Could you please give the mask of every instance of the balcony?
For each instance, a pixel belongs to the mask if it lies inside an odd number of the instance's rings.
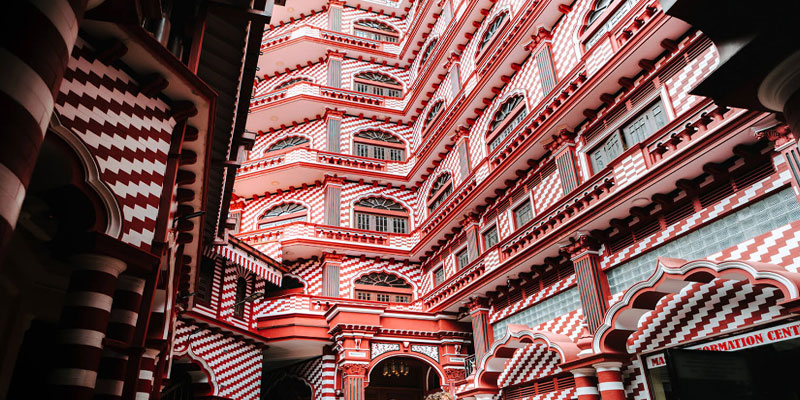
[[[279,151],[271,152],[262,157],[247,161],[239,167],[234,185],[234,191],[238,196],[249,197],[255,194],[263,194],[268,187],[272,189],[297,187],[324,179],[325,175],[334,173],[343,178],[356,180],[363,179],[400,186],[407,184],[406,175],[412,164],[411,162],[395,162],[324,151],[302,147],[296,147]]]
[[[400,234],[379,232],[304,222],[294,222],[289,224],[252,231],[236,236],[249,244],[255,246],[278,242],[281,246],[283,259],[309,258],[321,255],[323,251],[334,249],[343,254],[360,256],[365,255],[408,257],[411,248],[418,239],[418,234]],[[280,259],[282,255],[269,255]]]
[[[308,82],[299,82],[282,89],[276,90],[253,97],[250,102],[250,114],[247,121],[247,129],[251,131],[265,130],[291,124],[316,115],[323,115],[326,109],[336,106],[346,108],[350,114],[363,114],[368,118],[374,116],[383,119],[388,115],[392,115],[397,118],[403,118],[404,99],[367,94],[350,90],[334,88]]]
[[[366,59],[374,59],[378,62],[397,63],[400,50],[400,43],[391,43],[358,37],[347,33],[330,31],[312,25],[300,24],[288,31],[272,36],[267,35],[261,43],[261,52],[263,56],[259,58],[258,65],[260,73],[272,75],[277,71],[282,73],[286,67],[293,68],[297,65],[304,65],[310,60],[326,54],[328,49],[335,48],[353,57],[362,57]]]

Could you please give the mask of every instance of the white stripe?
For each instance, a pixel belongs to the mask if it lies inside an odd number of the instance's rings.
[[[576,393],[578,396],[585,395],[598,395],[599,393],[597,388],[593,387],[579,387],[576,389]]]
[[[41,11],[46,16],[61,35],[64,41],[68,53],[70,53],[77,38],[78,32],[78,25],[76,16],[70,4],[65,0],[27,0],[33,5]]]
[[[10,170],[4,165],[0,163],[0,217],[4,218],[14,229],[26,194],[26,189],[16,174]]]
[[[615,390],[624,391],[624,387],[622,383],[623,382],[600,382],[598,385],[599,390],[602,391],[606,391]]]
[[[51,376],[50,382],[58,385],[81,386],[83,387],[94,388],[96,380],[97,372],[83,369],[67,368],[60,368],[54,370]]]
[[[0,79],[0,90],[22,105],[38,124],[40,128],[40,134],[44,137],[54,106],[54,100],[50,89],[38,74],[26,63],[4,48],[0,48],[0,63],[4,69],[3,79]]]
[[[115,309],[111,312],[110,321],[114,322],[128,325],[135,326],[138,318],[138,312],[120,309]]]
[[[117,290],[121,290],[136,293],[140,295],[144,292],[145,280],[127,274],[120,276],[117,285]]]
[[[145,370],[141,370],[139,375],[139,379],[150,381],[152,381],[154,373],[152,372],[154,371]]]
[[[105,379],[101,379],[96,382],[95,392],[99,394],[105,394],[121,396],[122,395],[124,382],[119,380]]]
[[[59,340],[61,343],[82,345],[99,348],[102,348],[102,342],[105,337],[105,333],[87,329],[64,329],[59,334]]]
[[[101,309],[105,311],[109,311],[112,305],[113,299],[112,297],[101,293],[84,291],[82,292],[75,292],[68,295],[65,302],[65,306],[84,307],[88,307]]]

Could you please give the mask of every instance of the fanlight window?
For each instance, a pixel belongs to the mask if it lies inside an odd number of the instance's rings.
[[[275,90],[282,89],[291,85],[302,82],[307,82],[311,83],[312,82],[310,79],[301,77],[300,78],[296,78],[290,79],[280,84],[275,87]]]
[[[527,113],[523,96],[517,95],[505,101],[496,113],[490,125],[490,130],[487,135],[489,150],[491,151],[498,147],[503,140],[510,135],[513,131],[524,119]]]
[[[427,61],[429,57],[432,53],[435,47],[438,42],[438,38],[434,39],[433,39],[425,49],[422,55],[422,57],[420,61],[419,68],[421,69]]]
[[[412,296],[413,290],[412,286],[403,279],[391,274],[383,272],[374,272],[359,278],[354,282],[356,298],[359,300],[406,303],[410,302]]]
[[[394,28],[387,24],[376,20],[363,20],[355,22],[354,27],[354,35],[360,37],[369,39],[395,43],[399,41],[399,33]]]
[[[432,121],[436,118],[444,105],[444,101],[440,101],[432,105],[427,115],[423,124],[423,130],[427,128]]]
[[[259,229],[261,229],[288,224],[289,223],[301,221],[304,222],[307,220],[307,209],[303,205],[294,203],[284,203],[269,210],[259,219]]]
[[[309,143],[309,141],[307,138],[299,136],[292,136],[280,140],[276,142],[268,148],[267,152],[271,152],[281,150],[292,147],[303,145]]]
[[[386,132],[375,130],[368,130],[357,133],[354,137],[355,154],[359,156],[392,161],[405,161],[405,146],[401,140],[395,136]]]
[[[609,6],[612,2],[612,0],[598,0],[594,10],[590,12],[588,17],[587,26],[592,25],[598,18]]]
[[[357,229],[370,230],[374,231],[405,234],[408,230],[409,213],[403,206],[393,200],[379,197],[371,197],[363,199],[356,203],[354,207],[355,223]]]
[[[402,86],[400,82],[393,78],[387,75],[375,72],[362,72],[354,76],[354,89],[358,92],[383,96],[399,98],[402,96]]]
[[[451,177],[449,173],[444,173],[438,177],[432,186],[428,196],[428,208],[430,212],[435,211],[446,199],[453,191],[453,187]]]
[[[495,34],[503,24],[508,14],[504,12],[495,18],[487,28],[478,46],[478,53],[480,53],[484,48],[493,38]]]

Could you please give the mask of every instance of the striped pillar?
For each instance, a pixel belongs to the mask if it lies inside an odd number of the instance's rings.
[[[344,400],[364,400],[364,391],[365,387],[364,383],[366,375],[366,364],[346,364],[341,367],[343,375],[342,384],[343,386]]]
[[[626,398],[622,380],[621,369],[622,363],[618,362],[605,362],[596,364],[594,366],[597,372],[598,384],[600,395],[601,400],[625,400]]]
[[[148,400],[153,392],[154,373],[156,366],[156,358],[158,354],[158,349],[148,348],[147,347],[141,357],[139,375],[137,383],[135,400]]]
[[[20,211],[21,207],[54,106],[54,102],[77,35],[80,20],[86,7],[87,0],[15,0],[13,11],[8,9],[2,21],[4,34],[0,48],[0,59],[4,72],[0,77],[0,119],[3,123],[0,139],[0,259],[4,258],[6,248]]]
[[[129,356],[110,349],[105,349],[102,354],[94,395],[94,400],[108,400],[121,399],[123,391],[125,374]]]
[[[133,338],[138,318],[138,313],[146,280],[123,273],[119,278],[114,296],[106,337],[123,345],[129,344]],[[128,362],[128,356],[109,350],[104,350],[101,361],[94,398],[98,400],[122,399],[123,389]]]
[[[58,336],[60,352],[56,355],[54,369],[49,380],[53,397],[61,399],[91,399],[94,390],[103,347],[103,342],[110,317],[114,291],[119,275],[126,269],[126,264],[118,259],[102,255],[82,254],[73,257],[72,261],[77,268],[72,272],[59,325],[60,331]]]
[[[335,400],[336,398],[335,392],[336,378],[336,366],[335,364],[336,356],[332,354],[324,354],[322,357],[322,375],[320,389],[320,400]]]
[[[562,248],[570,257],[574,265],[581,304],[585,321],[590,332],[595,333],[602,323],[608,308],[609,290],[608,281],[604,272],[600,269],[599,254],[599,244],[589,236],[579,234],[577,239]]]
[[[597,386],[597,380],[596,373],[594,368],[581,368],[570,371],[574,376],[576,388],[577,400],[600,400],[600,395]]]
[[[130,343],[133,338],[134,333],[137,323],[139,310],[145,286],[145,279],[133,276],[124,273],[119,279],[114,296],[107,336],[111,339],[124,343]]]
[[[473,334],[473,339],[476,358],[474,362],[479,363],[482,358],[488,351],[493,341],[493,331],[488,319],[489,309],[488,300],[485,298],[475,298],[467,304],[471,315]]]

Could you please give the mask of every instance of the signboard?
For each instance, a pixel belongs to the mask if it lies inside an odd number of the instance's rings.
[[[727,337],[723,339],[685,347],[685,349],[703,350],[710,351],[735,351],[769,344],[797,338],[800,338],[800,321],[795,321],[781,325],[767,328],[739,335]],[[666,359],[664,353],[658,353],[645,357],[645,363],[649,369],[657,368],[666,366]]]

